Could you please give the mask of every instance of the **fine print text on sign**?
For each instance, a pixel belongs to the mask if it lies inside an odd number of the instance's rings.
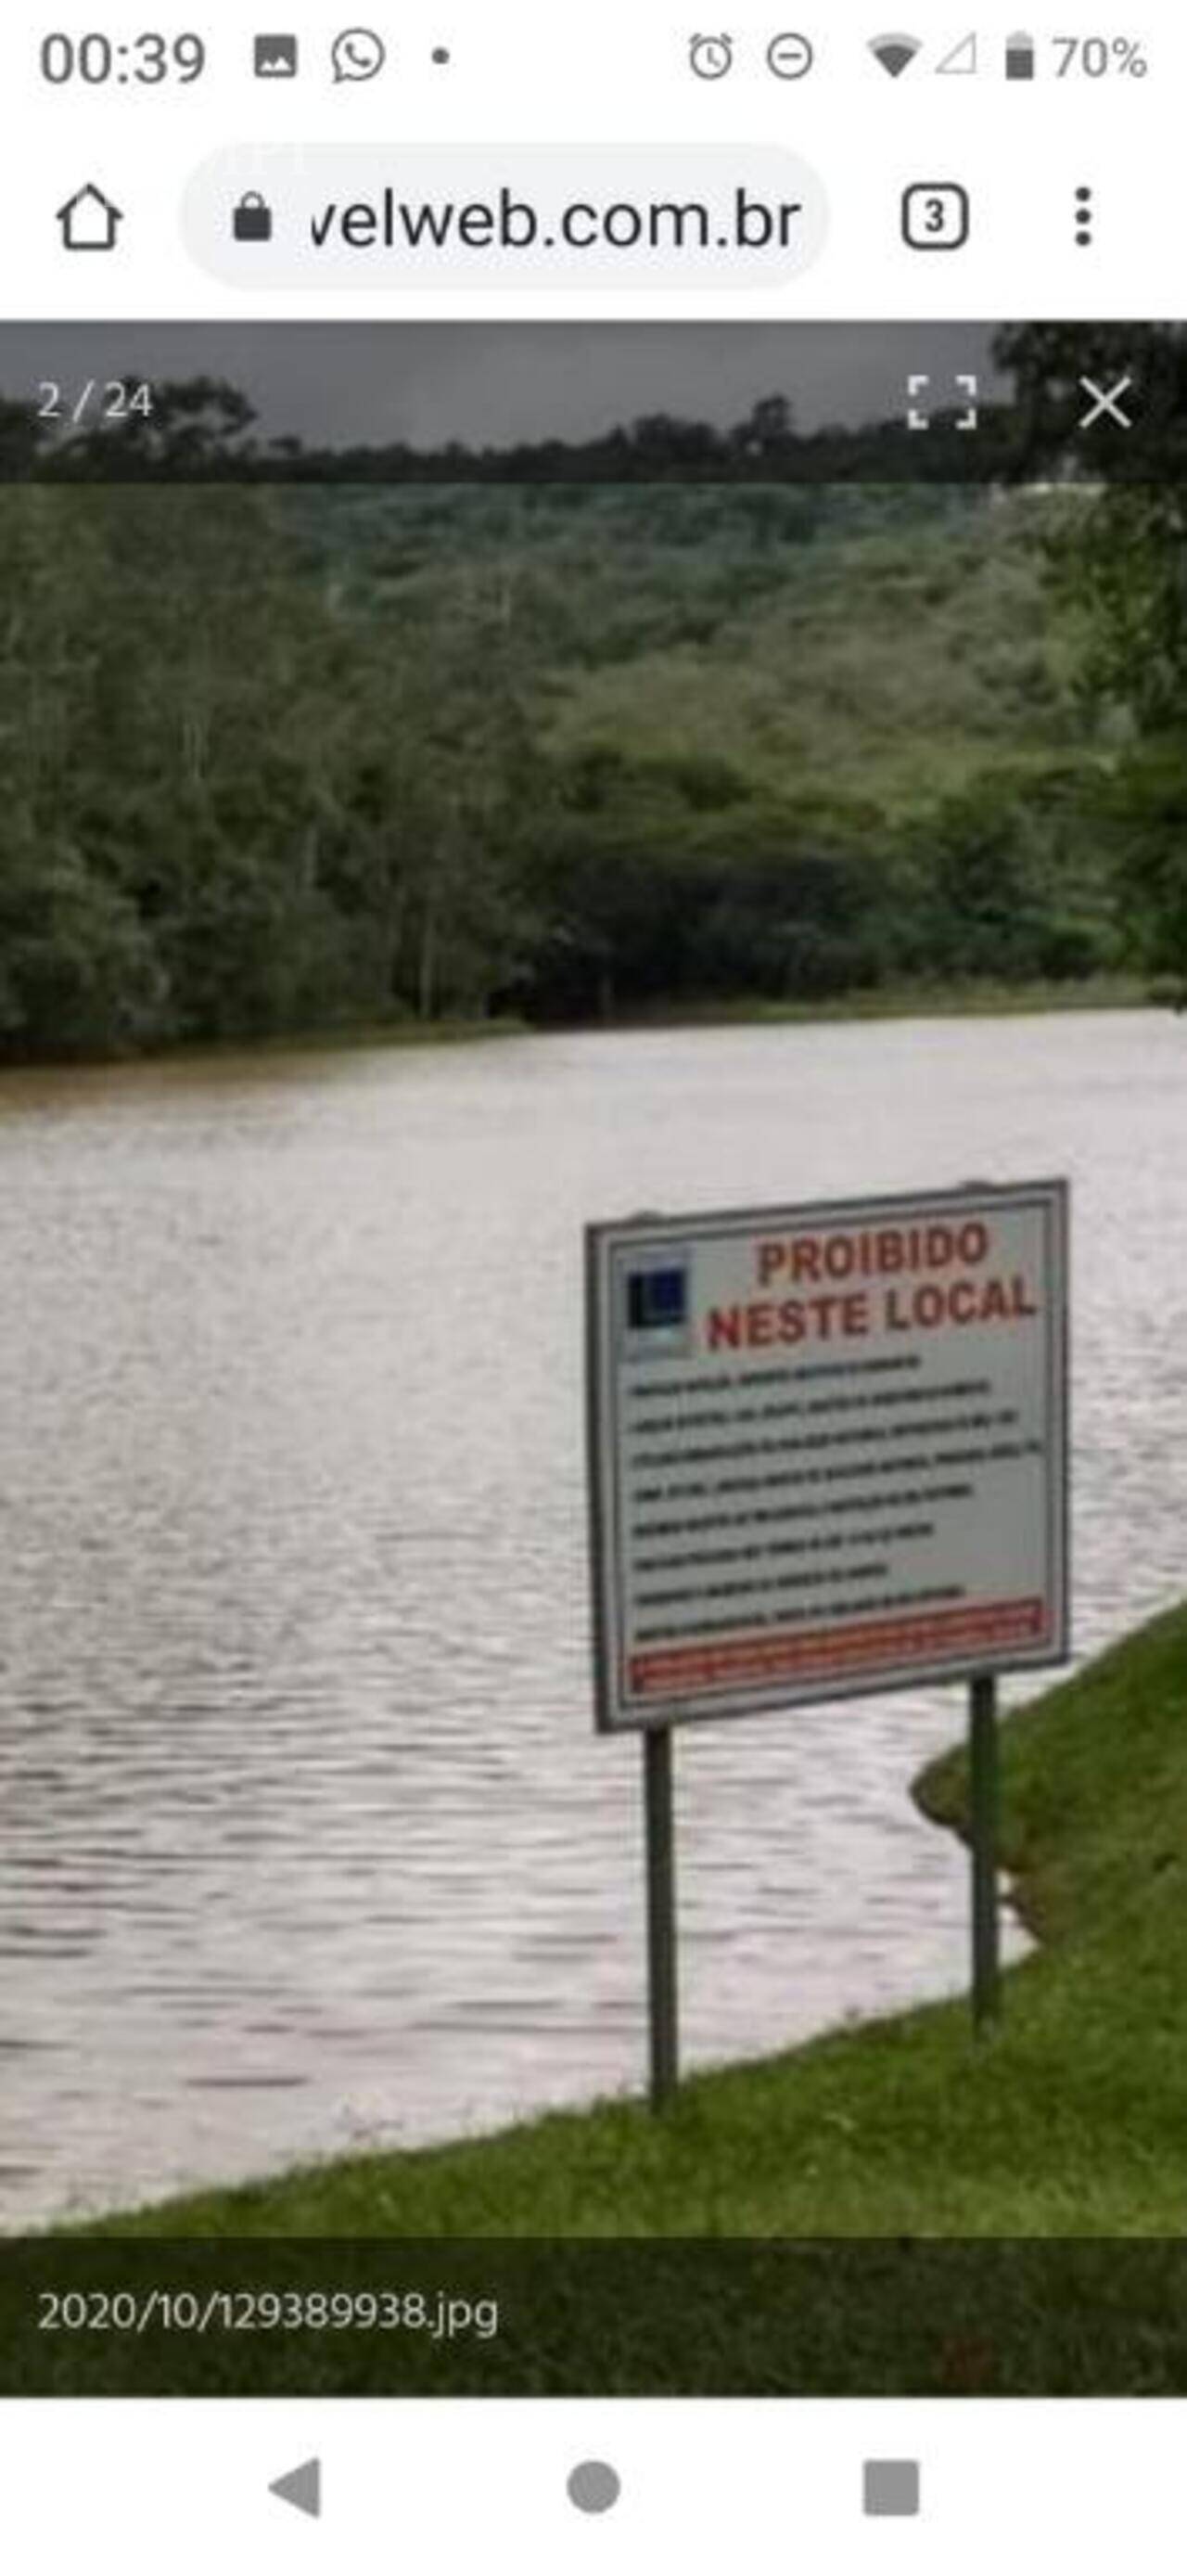
[[[591,1528],[599,1725],[610,1730],[746,1712],[1065,1660],[1067,1639],[1067,1187],[1061,1181],[849,1203],[595,1225],[587,1231]]]

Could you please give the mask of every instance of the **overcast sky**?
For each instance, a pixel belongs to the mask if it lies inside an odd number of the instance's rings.
[[[730,426],[766,394],[787,394],[802,430],[832,424],[855,427],[902,412],[908,373],[930,370],[942,392],[960,371],[978,370],[986,393],[998,383],[989,352],[994,333],[984,325],[816,325],[308,324],[0,326],[0,386],[7,397],[27,400],[47,377],[66,386],[109,376],[225,375],[246,392],[259,412],[261,436],[298,435],[305,443],[436,446],[452,438],[474,446],[588,437],[655,410]]]

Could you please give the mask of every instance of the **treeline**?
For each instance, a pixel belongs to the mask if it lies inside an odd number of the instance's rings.
[[[0,495],[0,1048],[10,1059],[100,1053],[417,1018],[515,1013],[543,1023],[724,1001],[819,999],[908,982],[1074,980],[1157,954],[1149,851],[1180,836],[1163,726],[1138,829],[1126,801],[1144,755],[1118,662],[1101,664],[1099,621],[1073,575],[1067,502],[968,495],[709,485],[675,490],[143,491],[26,487]]]
[[[1037,431],[1033,416],[1007,401],[983,401],[976,443],[958,428],[965,402],[938,398],[928,438],[912,435],[903,416],[805,432],[787,395],[763,395],[737,423],[720,424],[659,410],[584,437],[549,437],[492,445],[454,437],[431,448],[397,440],[317,444],[293,435],[261,437],[256,413],[241,391],[221,378],[198,376],[186,381],[154,383],[149,408],[124,405],[107,420],[42,417],[30,404],[0,401],[0,479],[63,482],[209,482],[392,485],[739,483],[955,483],[1015,479],[1027,468]],[[134,395],[139,373],[130,366],[120,378]]]
[[[113,340],[101,373],[128,388],[115,416],[106,416],[101,382],[76,418],[71,388],[56,407],[0,396],[0,480],[271,483],[375,485],[747,483],[970,485],[1027,484],[1043,476],[1104,476],[1131,485],[1187,476],[1187,332],[1181,325],[1026,325],[1001,330],[994,341],[995,378],[980,387],[976,435],[968,435],[965,378],[937,379],[930,393],[931,428],[927,437],[911,433],[903,385],[884,417],[804,429],[790,391],[767,391],[734,423],[722,423],[658,409],[580,436],[524,438],[495,445],[455,433],[432,448],[397,439],[312,442],[292,434],[265,436],[248,396],[222,376],[196,372],[182,381],[166,381],[132,338],[122,359]],[[1081,439],[1085,382],[1115,385],[1124,376],[1135,393],[1130,433]],[[597,366],[598,326],[573,338],[592,376]],[[802,345],[792,329],[786,342],[793,381]],[[138,389],[151,377],[151,400],[142,405]],[[508,334],[508,365],[515,365],[515,334]]]

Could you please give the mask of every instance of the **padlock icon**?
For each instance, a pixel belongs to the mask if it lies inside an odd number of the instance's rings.
[[[273,236],[273,214],[270,206],[259,192],[246,192],[233,211],[233,235],[237,243],[269,243]]]

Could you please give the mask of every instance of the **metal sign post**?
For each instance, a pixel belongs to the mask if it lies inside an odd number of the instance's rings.
[[[973,2015],[976,2033],[982,2037],[996,2024],[1000,2009],[999,1927],[997,1886],[998,1784],[997,1685],[994,1674],[975,1675],[970,1685],[970,1779],[972,1879]]]
[[[755,1715],[949,1682],[970,1690],[973,2012],[978,2035],[999,2015],[996,1676],[1068,1660],[1068,1184],[1057,1179],[824,1203],[635,1217],[586,1228],[587,1437],[595,1698],[600,1731],[643,1733],[652,2106],[662,2109],[677,2090],[678,2044],[672,1732],[677,1725]]]
[[[674,2099],[678,2084],[678,1984],[673,1775],[673,1731],[668,1725],[647,1729],[643,1735],[649,1980],[650,2092],[652,2111],[661,2112]]]

